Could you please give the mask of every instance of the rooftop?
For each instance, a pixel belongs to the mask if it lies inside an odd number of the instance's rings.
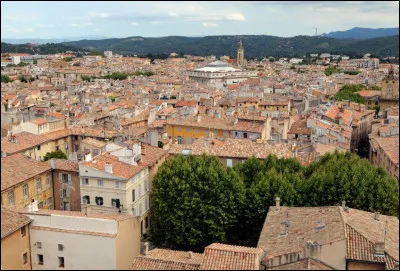
[[[29,217],[26,216],[12,210],[1,207],[1,239],[2,239],[14,232],[18,230],[32,221]]]

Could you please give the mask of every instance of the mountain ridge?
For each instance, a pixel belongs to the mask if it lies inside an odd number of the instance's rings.
[[[381,37],[399,35],[399,28],[369,28],[355,27],[353,28],[348,30],[342,31],[335,31],[327,33],[321,34],[321,36],[325,37],[329,37],[339,39],[365,39]]]

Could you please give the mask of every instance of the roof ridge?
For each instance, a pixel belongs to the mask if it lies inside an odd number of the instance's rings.
[[[185,264],[196,265],[200,266],[201,264],[202,263],[198,263],[182,262],[184,261],[165,259],[153,258],[146,255],[139,255],[135,258],[141,258],[150,260],[155,261],[171,263],[180,263]]]

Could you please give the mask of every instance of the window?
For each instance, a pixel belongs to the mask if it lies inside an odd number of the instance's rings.
[[[88,178],[84,178],[83,180],[82,178],[82,185],[89,185],[89,183]]]
[[[38,257],[38,263],[39,265],[43,265],[44,262],[43,255],[39,254],[37,255]]]
[[[117,181],[115,181],[115,188],[119,189],[120,187],[120,183]]]
[[[97,205],[103,205],[103,197],[95,197],[95,201]]]
[[[179,131],[181,131],[181,127],[178,126],[177,129]]]
[[[224,137],[228,137],[229,135],[230,134],[226,131],[224,131],[223,134]]]
[[[147,229],[149,226],[149,218],[150,217],[146,216],[145,221],[145,228]]]
[[[199,129],[197,128],[195,128],[195,133],[199,133]]]
[[[26,234],[26,227],[24,226],[22,227],[21,228],[21,234],[23,238]]]
[[[132,202],[136,201],[135,200],[135,189],[133,189],[132,192]]]
[[[23,256],[23,264],[26,264],[28,261],[28,257],[27,253],[24,253]]]
[[[59,265],[59,267],[64,267],[64,257],[58,257]]]
[[[38,205],[38,209],[43,209],[43,202],[39,202]]]
[[[104,184],[103,180],[97,180],[97,183],[99,187],[103,187],[104,185]]]
[[[47,175],[46,178],[46,187],[47,189],[50,188],[51,184],[50,177],[50,175]]]
[[[179,144],[183,144],[183,137],[179,136],[177,138],[177,143]]]
[[[227,159],[227,167],[232,167],[232,159]]]
[[[52,209],[51,205],[52,207],[52,197],[50,197],[45,201],[48,203],[46,203],[48,207],[48,209]]]
[[[149,209],[149,198],[146,198],[145,203],[145,211],[148,211]]]
[[[187,127],[186,130],[186,132],[190,132],[191,128],[189,127]]]
[[[118,199],[112,199],[111,201],[113,209],[114,208],[120,208],[120,200]]]
[[[244,135],[244,138],[247,138],[247,133],[242,134]]]
[[[64,247],[62,244],[58,244],[58,251],[63,251]]]
[[[40,145],[38,145],[37,148],[37,150],[40,150]]]
[[[86,195],[87,196],[83,196],[82,199],[83,199],[82,202],[84,204],[90,204],[90,196]]]
[[[204,134],[207,135],[208,135],[208,131],[209,133],[208,129],[204,129]]]
[[[24,184],[22,188],[23,192],[23,196],[24,200],[28,199],[29,195],[28,188],[28,184]]]
[[[142,214],[143,209],[142,204],[141,202],[139,205],[139,216],[143,215]]]
[[[35,244],[39,250],[40,249],[42,248],[42,243],[40,242],[36,242]]]
[[[139,184],[138,189],[138,193],[139,199],[142,195],[142,188],[141,184]]]
[[[37,179],[36,182],[37,193],[38,191],[39,193],[42,189],[41,179]]]
[[[149,180],[147,179],[145,179],[145,192],[149,191]]]
[[[14,205],[14,192],[12,191],[8,193],[8,203],[10,206]]]

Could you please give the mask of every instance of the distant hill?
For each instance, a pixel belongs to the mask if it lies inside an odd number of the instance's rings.
[[[256,58],[272,56],[277,57],[301,57],[306,54],[311,53],[321,53],[344,54],[351,56],[359,56],[368,53],[379,56],[399,56],[399,36],[391,36],[368,39],[338,39],[316,36],[298,36],[289,38],[285,38],[263,35],[238,35],[234,36],[218,36],[192,37],[172,36],[156,38],[133,37],[125,38],[118,38],[99,40],[84,40],[69,42],[57,43],[52,43],[40,45],[23,44],[15,45],[1,42],[1,52],[15,52],[35,54],[50,54],[68,51],[101,51],[110,50],[116,53],[144,55],[150,54],[169,54],[172,52],[201,56],[212,55],[220,56],[225,55],[236,57],[236,52],[238,45],[238,41],[242,40],[244,45],[246,58]]]
[[[75,51],[75,52],[79,51],[79,48],[78,48],[71,46],[58,43],[50,43],[41,45],[23,44],[16,44],[18,45],[1,42],[1,53],[16,53],[41,54],[52,54],[59,53],[67,51]]]
[[[381,37],[399,35],[399,28],[379,28],[375,29],[371,28],[366,28],[354,27],[354,28],[344,31],[337,31],[324,34],[320,35],[323,37],[327,37],[339,39],[365,39]]]
[[[142,55],[160,53],[168,54],[172,52],[203,56],[208,55],[215,55],[219,56],[224,55],[236,56],[236,52],[239,40],[242,40],[245,48],[245,57],[249,58],[275,56],[273,57],[294,56],[301,56],[307,53],[321,53],[326,52],[330,53],[354,55],[362,55],[366,53],[381,56],[399,56],[399,36],[392,36],[369,39],[336,39],[327,37],[313,36],[299,36],[287,38],[263,35],[237,35],[235,36],[216,36],[194,37],[171,36],[156,38],[135,37],[107,39],[103,40],[85,40],[70,42],[63,42],[64,45],[82,48],[89,51],[94,50],[100,51],[111,50],[117,53]]]
[[[16,38],[2,38],[1,41],[2,42],[13,44],[25,44],[29,43],[36,44],[59,43],[86,39],[98,40],[101,39],[105,39],[108,37],[92,35],[87,35],[89,36],[71,37],[57,38],[51,39],[31,38],[30,39],[26,38],[14,39]]]

